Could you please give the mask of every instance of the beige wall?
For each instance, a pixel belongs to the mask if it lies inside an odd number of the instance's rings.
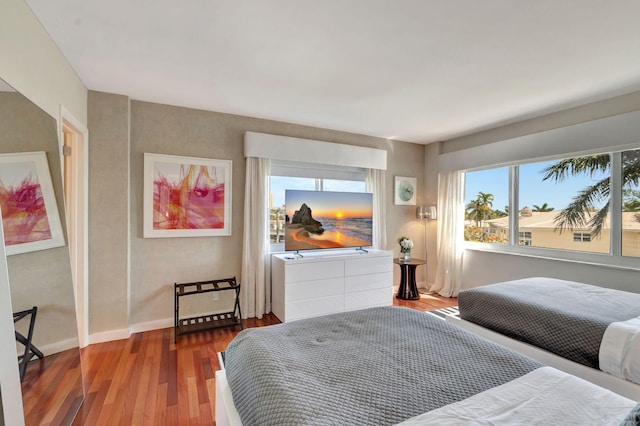
[[[237,276],[240,280],[242,245],[244,186],[244,171],[243,143],[245,130],[384,149],[388,151],[387,190],[387,249],[399,252],[396,240],[402,233],[416,241],[414,256],[424,258],[424,222],[415,219],[415,206],[393,206],[393,176],[415,176],[418,181],[418,204],[435,197],[426,191],[424,168],[424,147],[420,145],[246,117],[135,101],[131,101],[129,182],[122,163],[127,143],[120,130],[124,125],[125,97],[90,91],[89,100],[89,127],[93,152],[90,161],[90,177],[92,193],[90,201],[90,268],[90,315],[91,333],[104,333],[131,325],[146,328],[163,325],[173,317],[173,283],[218,277]],[[143,156],[144,152],[233,160],[232,193],[232,235],[227,237],[142,239],[142,219]],[[129,216],[122,216],[122,208],[126,203],[121,196],[130,190]],[[180,302],[184,310],[197,309],[197,304],[186,299]],[[425,269],[419,270],[418,281],[425,281]],[[124,311],[127,301],[131,304],[128,321]],[[129,286],[123,273],[130,264]],[[129,217],[130,232],[123,222],[123,217]],[[395,271],[395,284],[399,278],[399,271]],[[435,260],[435,248],[430,254]],[[124,244],[130,237],[130,245]]]
[[[125,337],[129,326],[129,189],[130,113],[129,98],[122,96],[90,91],[89,95],[88,110],[88,120],[91,137],[89,156],[89,305],[89,334],[100,332],[121,330],[123,334],[115,337]]]
[[[437,205],[438,199],[438,157],[441,147],[441,143],[433,143],[426,146],[424,152],[424,174],[425,178],[424,182],[425,194],[424,205]],[[426,278],[427,288],[435,283],[435,279],[437,267],[436,257],[437,243],[437,220],[431,220],[424,223],[426,230],[427,256],[428,260],[427,267],[428,274]],[[436,214],[440,214],[439,208]]]

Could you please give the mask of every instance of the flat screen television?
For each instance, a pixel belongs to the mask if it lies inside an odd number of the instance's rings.
[[[294,190],[285,190],[285,251],[292,251],[349,248],[359,248],[372,246],[372,231],[373,199],[371,193],[336,192],[324,191]]]

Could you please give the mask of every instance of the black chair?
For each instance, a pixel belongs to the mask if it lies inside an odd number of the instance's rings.
[[[24,318],[30,315],[29,329],[26,337],[17,331],[15,331],[15,335],[16,341],[24,345],[24,352],[22,355],[18,355],[18,358],[20,377],[21,382],[24,378],[28,362],[35,356],[41,359],[44,357],[43,353],[36,347],[32,344],[32,340],[36,317],[37,312],[37,308],[35,305],[33,308],[15,313],[13,313],[13,318],[14,324]]]

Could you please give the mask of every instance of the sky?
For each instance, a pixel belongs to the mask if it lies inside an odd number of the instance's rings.
[[[524,165],[520,165],[519,170],[520,179],[519,210],[527,206],[531,208],[535,205],[541,206],[545,203],[557,210],[565,209],[576,194],[581,190],[592,185],[606,175],[600,173],[593,176],[571,176],[563,182],[556,182],[552,180],[542,181],[543,174],[542,170],[557,161],[549,161]],[[493,209],[504,211],[508,203],[508,167],[482,171],[468,172],[466,176],[466,186],[465,203],[468,204],[472,200],[476,198],[479,192],[494,194]]]
[[[360,218],[372,216],[372,198],[370,193],[353,193],[326,191],[305,191],[289,190],[286,197],[287,207],[286,213],[291,217],[300,207],[304,202],[312,209],[314,218],[327,217],[345,218],[354,217]]]

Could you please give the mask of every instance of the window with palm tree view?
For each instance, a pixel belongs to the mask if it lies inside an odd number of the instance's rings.
[[[516,180],[517,194],[509,194],[509,167],[467,172],[466,177],[466,192],[465,241],[501,244],[509,244],[510,226],[517,223],[514,238],[518,245],[595,253],[612,253],[611,244],[613,233],[619,233],[622,249],[612,252],[625,256],[640,257],[640,149],[613,154],[605,153],[513,166],[512,178]],[[618,196],[613,191],[615,179],[622,180],[616,184],[622,190],[620,207],[612,208],[611,196]],[[509,217],[510,196],[515,198],[510,205],[517,206],[517,220]],[[618,215],[613,230],[611,215]],[[620,174],[612,173],[612,167],[620,168]]]

